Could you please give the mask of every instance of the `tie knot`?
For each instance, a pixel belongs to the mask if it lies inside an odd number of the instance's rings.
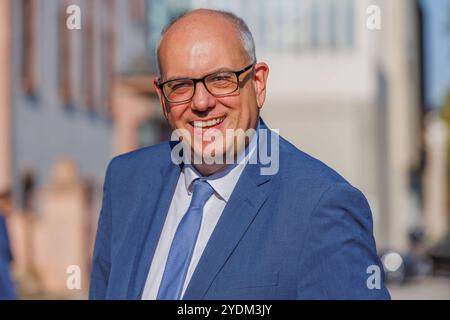
[[[204,180],[198,179],[196,179],[193,183],[193,193],[191,202],[191,206],[199,207],[203,207],[206,202],[212,194],[214,190],[208,182]]]

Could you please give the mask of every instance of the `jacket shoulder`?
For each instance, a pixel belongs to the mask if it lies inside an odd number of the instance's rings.
[[[169,141],[165,141],[151,146],[142,148],[135,150],[122,154],[116,156],[110,161],[109,166],[111,168],[115,171],[118,170],[126,170],[130,169],[134,170],[142,168],[152,168],[152,171],[161,166],[171,160],[170,159],[171,145]]]
[[[349,184],[349,182],[336,171],[321,161],[299,149],[280,136],[280,167],[282,175],[286,175],[286,177],[292,181],[307,181],[314,184],[321,184],[330,185],[340,183]]]

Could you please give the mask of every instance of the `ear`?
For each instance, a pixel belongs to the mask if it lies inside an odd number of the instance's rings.
[[[269,68],[267,64],[263,62],[262,62],[255,64],[254,71],[254,83],[257,102],[258,107],[261,109],[265,101],[266,93],[266,86],[267,80],[269,73]]]
[[[166,104],[166,100],[163,93],[158,85],[159,78],[158,77],[154,77],[153,82],[154,87],[159,99],[161,107],[162,107],[162,111],[166,119],[168,118],[168,114],[169,110],[168,106]]]

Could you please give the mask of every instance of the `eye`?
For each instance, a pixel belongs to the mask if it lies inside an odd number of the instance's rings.
[[[173,91],[177,90],[181,90],[189,88],[192,86],[192,83],[187,81],[182,81],[184,82],[178,82],[168,83],[168,88]]]
[[[233,77],[234,76],[228,73],[220,73],[222,74],[217,74],[212,76],[209,80],[212,81],[231,81]]]

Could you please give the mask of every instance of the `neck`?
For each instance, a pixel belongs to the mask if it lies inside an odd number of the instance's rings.
[[[238,160],[238,153],[241,153],[236,151],[234,151],[233,162],[231,163],[227,163],[227,160],[225,154],[223,157],[221,163],[215,163],[209,164],[204,162],[200,163],[195,163],[194,158],[190,159],[193,166],[202,176],[206,177],[222,171],[229,167],[229,166],[233,166],[237,164]],[[245,147],[244,150],[240,151],[245,154]]]

